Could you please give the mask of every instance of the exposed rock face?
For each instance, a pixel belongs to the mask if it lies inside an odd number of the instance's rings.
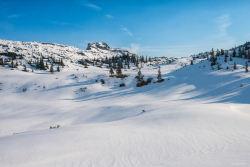
[[[106,43],[102,42],[97,42],[95,43],[88,43],[87,49],[85,50],[92,50],[92,48],[105,50],[109,50],[110,48]]]

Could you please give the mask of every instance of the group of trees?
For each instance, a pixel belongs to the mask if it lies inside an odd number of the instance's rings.
[[[134,78],[137,78],[137,82],[136,86],[139,87],[146,85],[148,85],[150,82],[151,84],[151,82],[153,78],[148,78],[145,82],[143,78],[144,78],[144,74],[143,76],[142,74],[140,67],[136,77]],[[163,82],[164,80],[163,78],[162,80],[161,69],[160,71],[160,67],[159,65],[158,71],[157,82]]]
[[[218,65],[217,69],[219,70],[221,69],[220,64],[216,62],[219,56],[224,56],[224,62],[227,62],[228,60],[227,58],[230,56],[230,57],[229,61],[233,61],[232,57],[236,57],[249,59],[248,62],[250,62],[250,51],[248,46],[249,44],[249,42],[246,42],[246,44],[238,47],[238,52],[236,52],[236,47],[231,49],[232,53],[230,54],[228,50],[226,51],[225,52],[222,48],[220,52],[217,48],[216,55],[214,55],[214,52],[213,47],[210,53],[210,57],[211,65],[212,66],[216,64]],[[245,71],[248,72],[248,64],[246,61]],[[234,63],[233,68],[233,69],[237,69],[236,63]],[[228,67],[227,68],[228,70]]]
[[[118,69],[119,67],[122,69],[130,69],[132,63],[137,67],[141,66],[142,68],[143,63],[147,63],[152,61],[152,60],[149,56],[149,59],[146,55],[146,57],[142,56],[137,56],[134,54],[130,55],[127,53],[123,53],[123,55],[121,56],[114,56],[110,58],[107,58],[107,57],[103,59],[95,59],[95,57],[92,61],[90,60],[85,59],[84,61],[82,60],[79,62],[87,68],[88,63],[93,65],[94,66],[102,67],[104,63],[105,64],[106,64],[108,68]]]

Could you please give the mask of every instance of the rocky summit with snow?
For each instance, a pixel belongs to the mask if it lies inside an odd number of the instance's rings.
[[[0,54],[2,54],[10,52],[15,53],[18,55],[23,55],[23,57],[27,59],[27,60],[33,57],[34,58],[40,58],[41,56],[45,57],[48,56],[52,56],[59,59],[60,58],[66,59],[75,62],[86,59],[102,59],[107,57],[108,58],[115,56],[120,56],[124,54],[132,55],[133,54],[128,52],[128,51],[116,48],[110,48],[107,44],[103,42],[89,43],[86,50],[82,50],[78,48],[71,46],[62,45],[53,43],[31,42],[12,41],[8,40],[4,40],[0,39]]]
[[[182,58],[154,57],[140,56],[118,48],[110,48],[105,42],[90,43],[85,51],[75,47],[49,43],[0,40],[0,162],[0,166],[15,167],[19,166],[26,167],[82,166],[115,167],[155,167],[172,166],[185,167],[216,166],[220,167],[249,166],[250,162],[250,74],[247,69],[250,59],[250,42],[228,49],[213,50]]]

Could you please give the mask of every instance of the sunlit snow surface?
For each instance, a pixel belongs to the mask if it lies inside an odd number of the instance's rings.
[[[230,62],[224,63],[222,56],[219,61],[223,70],[211,70],[210,63],[206,60],[196,59],[193,66],[189,66],[191,58],[180,59],[170,64],[161,65],[162,77],[166,80],[161,83],[152,83],[146,86],[137,88],[135,76],[138,70],[132,65],[131,69],[122,72],[130,76],[124,79],[108,78],[109,69],[90,66],[86,69],[81,65],[65,61],[66,67],[61,71],[51,75],[48,71],[36,70],[32,73],[22,72],[20,68],[12,70],[8,67],[0,67],[0,166],[27,166],[34,167],[38,166],[51,167],[85,166],[108,167],[129,167],[133,166],[146,167],[176,166],[180,167],[195,166],[221,166],[225,167],[234,166],[250,166],[250,73],[243,72],[246,59],[235,58]],[[144,78],[153,77],[155,82],[157,75],[157,66],[150,67],[145,65],[142,71]],[[237,64],[237,70],[232,71],[232,65],[235,60]],[[50,126],[60,125],[61,128],[49,129]],[[127,87],[119,87],[119,83],[125,83]],[[182,68],[183,63],[187,63],[188,67]],[[106,84],[101,84],[100,79],[104,79]],[[80,89],[86,87],[85,92]],[[226,70],[227,65],[230,69]],[[27,91],[23,92],[24,87]]]

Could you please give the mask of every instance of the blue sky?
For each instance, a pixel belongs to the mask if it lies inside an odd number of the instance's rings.
[[[35,0],[0,0],[0,39],[24,41],[36,41],[56,43],[73,46],[83,49],[86,49],[88,42],[106,42],[109,46],[126,49],[139,55],[175,57],[184,57],[201,52],[219,48],[228,49],[242,44],[249,40],[250,36],[250,23],[248,18],[250,13],[250,0],[205,0],[165,0],[128,0],[124,1],[120,0],[59,0],[45,0],[41,1]]]

